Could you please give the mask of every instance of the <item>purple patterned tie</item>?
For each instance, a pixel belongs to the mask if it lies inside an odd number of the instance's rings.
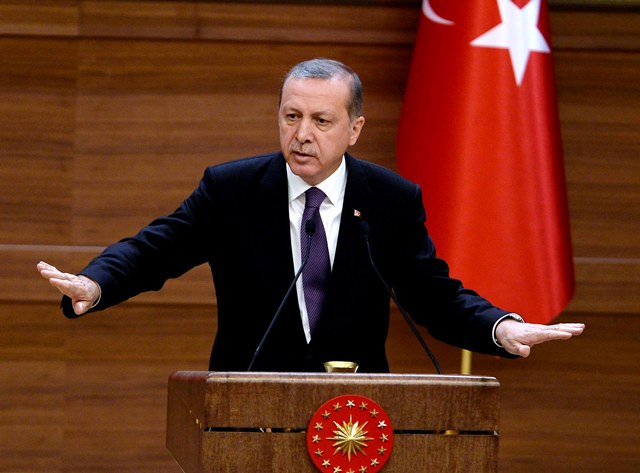
[[[315,232],[312,237],[309,259],[307,264],[302,273],[304,295],[311,334],[313,333],[322,311],[328,281],[331,270],[326,236],[319,210],[321,204],[326,196],[321,190],[316,187],[312,187],[306,191],[306,201],[301,223],[301,239],[302,259],[304,260],[308,237],[305,230],[307,220],[315,219]]]

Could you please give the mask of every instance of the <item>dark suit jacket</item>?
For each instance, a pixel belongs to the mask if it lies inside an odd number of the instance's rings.
[[[425,229],[425,215],[419,187],[385,168],[346,155],[348,176],[337,249],[324,313],[311,343],[307,346],[295,293],[290,296],[255,366],[256,370],[287,371],[323,371],[322,362],[330,360],[357,361],[362,372],[385,372],[389,370],[385,352],[390,298],[371,267],[354,210],[358,210],[370,226],[371,251],[377,266],[389,284],[394,287],[403,306],[419,324],[426,326],[432,335],[446,342],[475,351],[506,356],[506,352],[493,344],[491,331],[495,321],[506,313],[449,277],[447,264],[436,256],[434,246]],[[207,168],[199,185],[173,214],[157,219],[138,233],[111,246],[89,264],[81,273],[98,281],[102,289],[102,300],[94,310],[104,309],[145,291],[160,289],[168,278],[178,277],[195,266],[206,262],[210,265],[215,285],[218,308],[218,328],[210,359],[210,370],[244,371],[294,276],[289,227],[287,180],[284,159],[280,152],[231,162]],[[63,300],[64,313],[70,317],[75,317],[68,300]]]

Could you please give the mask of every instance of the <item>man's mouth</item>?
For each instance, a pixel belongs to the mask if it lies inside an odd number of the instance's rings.
[[[303,150],[291,149],[292,153],[299,157],[306,158],[311,157],[315,157],[315,154],[302,151]]]

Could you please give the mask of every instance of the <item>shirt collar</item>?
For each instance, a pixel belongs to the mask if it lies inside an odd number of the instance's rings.
[[[343,155],[341,163],[337,170],[323,181],[315,186],[324,192],[331,203],[335,205],[339,200],[346,182],[346,163]],[[289,203],[297,199],[312,186],[307,183],[300,177],[293,173],[287,163],[286,167],[287,173],[288,187]]]

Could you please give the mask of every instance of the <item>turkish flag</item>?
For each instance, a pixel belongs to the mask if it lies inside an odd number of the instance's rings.
[[[422,186],[427,216],[427,226],[440,256],[450,263],[451,274],[503,309],[520,313],[528,322],[547,323],[559,314],[571,299],[575,287],[565,182],[546,2],[539,0],[521,1],[503,0],[424,0],[403,107],[398,138],[397,157],[400,173]]]

